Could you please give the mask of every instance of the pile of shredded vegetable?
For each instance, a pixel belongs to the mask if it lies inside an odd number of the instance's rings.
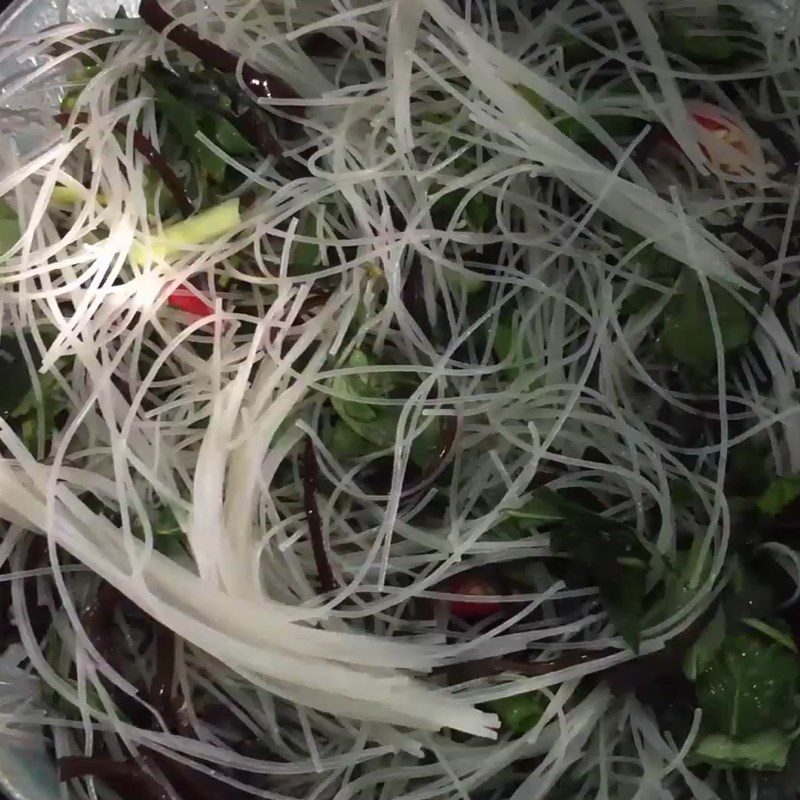
[[[65,23],[0,45],[0,265],[0,741],[47,754],[75,798],[332,800],[601,800],[790,798],[800,783],[800,307],[800,179],[800,17],[755,3],[621,0],[142,0],[139,17]]]

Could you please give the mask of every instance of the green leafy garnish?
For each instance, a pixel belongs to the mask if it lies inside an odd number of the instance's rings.
[[[716,19],[700,18],[694,19],[672,13],[663,15],[660,20],[659,31],[660,38],[666,48],[695,62],[718,65],[730,64],[749,54],[748,46],[752,50],[753,43],[746,34],[753,32],[753,28],[743,17],[739,9],[730,4],[722,4],[718,7]]]
[[[316,243],[308,242],[294,241],[290,258],[292,274],[299,275],[310,273],[319,267],[320,259],[320,249]],[[307,237],[317,237],[317,226],[316,217],[310,214],[306,214],[300,220],[295,231],[296,235]]]
[[[704,671],[714,658],[724,642],[726,630],[725,617],[720,606],[708,625],[690,648],[684,660],[684,673],[689,680],[695,681]]]
[[[518,735],[522,735],[532,729],[540,720],[548,704],[547,698],[540,692],[530,692],[519,695],[502,698],[486,703],[489,709],[498,715],[504,728]]]
[[[398,406],[374,403],[369,400],[388,399],[390,392],[398,388],[398,382],[388,373],[368,372],[359,374],[339,377],[333,379],[331,403],[340,420],[334,427],[334,452],[341,456],[346,455],[355,456],[394,446],[400,411]],[[413,462],[419,466],[426,465],[438,446],[438,424],[430,423],[412,440],[410,456]],[[364,368],[377,365],[377,361],[365,352],[357,349],[352,352],[345,365],[351,368]],[[350,434],[341,429],[343,425],[350,429]]]
[[[332,428],[331,436],[328,445],[334,455],[340,458],[353,458],[367,455],[374,450],[374,445],[368,440],[358,434],[345,421],[338,421]]]
[[[585,570],[589,577],[598,587],[603,604],[615,628],[633,650],[637,650],[641,633],[647,575],[650,563],[650,553],[630,526],[589,510],[577,503],[568,500],[551,490],[545,488],[534,491],[529,500],[523,507],[510,513],[521,519],[528,519],[539,528],[546,528],[550,533],[551,545],[555,551],[564,553]]]
[[[537,491],[529,501],[519,508],[507,512],[511,516],[525,520],[535,525],[563,521],[570,512],[564,508],[563,502],[555,492],[543,489]]]
[[[504,361],[511,361],[505,374],[507,379],[512,380],[518,379],[535,368],[535,357],[528,340],[512,323],[510,318],[501,318],[498,323],[493,344],[493,348],[498,357]]]
[[[153,533],[157,536],[175,536],[183,534],[183,529],[179,523],[175,514],[171,507],[166,505],[160,505],[157,510]]]
[[[548,108],[546,103],[542,97],[531,88],[523,84],[516,84],[514,87],[524,100],[538,112],[544,115],[548,115]]]
[[[476,193],[468,199],[462,211],[463,216],[454,222],[455,229],[467,229],[474,232],[485,232],[495,225],[495,200],[489,195],[482,193]],[[448,192],[439,198],[430,209],[434,224],[445,229],[451,222],[454,214],[466,195],[466,190],[459,189]]]
[[[252,155],[258,153],[253,145],[245,139],[236,127],[228,120],[222,116],[214,115],[209,118],[210,125],[213,132],[213,140],[224,150],[231,155]]]
[[[42,435],[45,446],[57,430],[57,417],[67,409],[67,399],[53,374],[31,376],[26,365],[20,344],[15,334],[0,337],[0,376],[0,415],[11,423],[30,451],[37,452],[40,426],[43,426]],[[35,354],[36,346],[33,340],[26,336],[28,346]],[[38,383],[39,397],[34,389],[34,382]]]
[[[707,730],[739,740],[762,733],[771,729],[788,730],[796,724],[798,712],[793,699],[800,685],[800,666],[796,655],[782,645],[748,633],[727,637],[711,662],[697,680],[696,687],[698,703],[703,712],[703,723]]]
[[[221,184],[225,181],[227,164],[224,159],[196,137],[199,131],[231,156],[254,155],[258,152],[244,137],[228,118],[231,111],[231,101],[199,73],[187,73],[180,77],[151,64],[146,71],[147,79],[153,88],[156,107],[165,122],[174,133],[190,159],[196,160],[202,174],[215,184]]]
[[[40,377],[39,384],[41,399],[37,397],[32,385],[15,409],[11,412],[10,417],[21,432],[22,439],[29,450],[35,452],[38,446],[40,425],[43,425],[43,439],[45,443],[49,442],[57,429],[57,416],[67,409],[67,400],[54,376],[49,373]]]
[[[9,420],[31,390],[31,378],[17,337],[11,333],[0,337],[0,374],[2,378],[0,382],[0,415]],[[29,341],[29,346],[34,346],[33,342]]]
[[[761,619],[753,618],[742,618],[741,622],[766,637],[796,654],[797,648],[788,629],[784,627],[784,623],[778,622],[777,625],[771,625]]]
[[[177,134],[184,147],[198,162],[200,167],[210,179],[218,183],[223,180],[226,167],[225,161],[201,142],[196,135],[198,131],[202,129],[201,117],[196,107],[175,97],[165,86],[158,84],[154,87],[156,106],[168,124]],[[216,123],[212,118],[212,126]]]
[[[639,118],[625,115],[603,112],[594,116],[594,121],[598,124],[613,138],[621,138],[635,134],[643,125]],[[597,141],[595,135],[580,121],[572,117],[566,117],[555,121],[555,126],[575,143],[584,148]]]
[[[0,200],[0,259],[19,241],[21,235],[21,228],[18,215],[6,200]]]
[[[642,278],[666,287],[672,286],[680,274],[681,266],[678,261],[662,253],[652,244],[641,247],[644,238],[628,228],[618,227],[616,233],[621,239],[626,254],[638,248],[629,263],[628,267],[635,266]],[[626,314],[633,314],[647,309],[659,298],[660,292],[657,288],[648,286],[637,286],[623,301],[621,311]]]
[[[697,375],[706,376],[713,371],[716,361],[716,352],[709,312],[701,286],[696,279],[691,279],[689,285],[669,302],[665,311],[662,341],[665,351],[678,361],[689,366]],[[726,354],[745,346],[752,336],[753,322],[745,309],[731,293],[719,285],[710,286],[719,327],[722,347]]]
[[[148,519],[152,528],[154,550],[171,557],[185,552],[184,545],[185,540],[184,531],[172,507],[159,501],[148,510]],[[144,539],[144,529],[138,517],[133,520],[132,529],[135,536],[140,539]]]
[[[698,743],[693,752],[693,761],[707,763],[717,768],[739,768],[763,771],[780,771],[785,767],[792,740],[784,731],[768,730],[741,740],[735,740],[720,734],[713,734],[705,737]]]
[[[796,499],[800,496],[800,475],[796,476],[779,477],[773,480],[757,500],[757,507],[763,515],[774,516],[780,513]]]

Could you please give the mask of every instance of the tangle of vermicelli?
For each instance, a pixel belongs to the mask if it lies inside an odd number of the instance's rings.
[[[557,2],[408,0],[283,2],[145,3],[150,19],[68,24],[4,43],[3,62],[27,65],[3,83],[0,193],[21,221],[21,235],[0,261],[3,336],[15,337],[41,409],[34,442],[0,418],[1,581],[15,623],[3,626],[1,734],[54,751],[65,777],[130,780],[155,797],[167,782],[179,796],[423,800],[430,798],[547,798],[568,783],[576,797],[717,797],[721,780],[695,768],[688,757],[701,729],[697,716],[682,740],[659,729],[649,708],[611,679],[616,669],[662,652],[703,623],[727,581],[732,515],[723,491],[731,450],[749,439],[765,443],[776,474],[800,471],[798,304],[789,296],[800,269],[791,249],[796,185],[796,31],[756,27],[771,57],[727,79],[667,56],[640,3]],[[626,521],[655,553],[650,583],[661,577],[688,533],[702,555],[686,602],[644,619],[638,654],[625,645],[591,587],[576,588],[560,577],[546,531],[509,539],[497,533],[541,485],[568,494],[593,493],[607,514]],[[636,269],[636,255],[651,246],[697,281],[713,330],[713,389],[674,384],[647,337],[675,290]],[[193,140],[237,179],[224,193],[195,181],[191,162],[171,156],[153,61],[176,76],[204,74],[211,103],[240,92],[242,107],[225,109],[252,150],[234,153],[201,127]],[[734,181],[725,144],[703,146],[681,95],[689,84],[733,113],[727,93],[746,81],[756,86],[747,99],[767,122],[760,170]],[[526,588],[480,598],[497,612],[479,620],[446,612],[463,599],[452,580],[499,566],[530,566]],[[717,287],[740,301],[756,331],[746,358],[732,371],[719,327]],[[500,732],[492,701],[535,691],[547,699],[541,719],[521,737]],[[334,445],[338,409],[349,408],[355,425],[384,418],[393,421],[354,459]],[[621,144],[598,121],[603,106],[642,123],[636,134]],[[800,565],[793,549],[772,541],[761,549],[797,585]],[[44,381],[61,392],[57,431],[44,438]],[[653,129],[684,156],[646,164]],[[591,91],[611,63],[628,82],[617,93]],[[179,547],[166,550],[154,508],[169,510]],[[691,514],[674,499],[677,483],[690,483],[700,512]],[[564,132],[563,118],[578,120],[595,142],[586,148]],[[590,48],[578,66],[564,64],[563,38]],[[115,598],[100,621],[86,612],[95,597]],[[757,89],[770,84],[781,112],[769,112]],[[617,50],[591,36],[601,26],[620,38]],[[682,437],[677,419],[696,421],[703,435]],[[650,302],[633,314],[623,306],[644,289]],[[47,105],[59,92],[73,98],[68,113]],[[180,223],[186,190],[200,214]],[[464,223],[481,198],[486,224]],[[296,261],[311,248],[314,269],[298,270]],[[622,228],[638,236],[638,251],[623,242]],[[199,43],[218,42],[208,64]],[[444,223],[437,210],[458,193]]]

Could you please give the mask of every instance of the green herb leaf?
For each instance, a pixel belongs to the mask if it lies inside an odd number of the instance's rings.
[[[154,527],[154,534],[157,536],[179,536],[183,534],[183,530],[172,508],[166,505],[160,505],[157,511]]]
[[[586,520],[569,522],[551,537],[561,549],[586,568],[597,585],[605,608],[617,631],[634,651],[638,651],[644,611],[644,600],[646,592],[646,579],[649,568],[649,554],[632,530],[597,526],[608,521],[600,516],[597,525]]]
[[[458,189],[446,193],[435,202],[431,209],[431,214],[435,225],[442,228],[449,226],[452,222],[456,229],[467,229],[474,232],[484,232],[492,228],[495,223],[495,199],[483,193],[478,193],[469,198],[461,212],[463,216],[453,222],[453,216],[466,195],[466,189]]]
[[[354,458],[364,456],[374,451],[375,447],[372,443],[357,433],[343,420],[332,426],[331,436],[328,445],[332,453],[339,458]]]
[[[709,764],[717,768],[738,768],[762,771],[780,771],[785,767],[792,739],[784,732],[777,730],[768,730],[741,740],[735,741],[723,735],[713,734],[705,737],[698,743],[693,752],[693,761]]]
[[[628,228],[616,227],[615,230],[621,239],[624,250],[630,252],[640,246],[628,265],[638,267],[641,277],[666,287],[673,286],[681,270],[681,263],[659,251],[652,244],[640,248],[644,238]],[[621,307],[622,312],[630,315],[646,309],[656,301],[660,294],[658,289],[647,286],[638,286],[624,300]]]
[[[493,344],[493,348],[498,357],[504,360],[508,358],[514,349],[515,339],[513,326],[507,321],[501,320],[498,323]]]
[[[568,554],[573,561],[585,569],[589,577],[598,587],[603,605],[617,631],[634,650],[638,649],[642,625],[647,576],[650,564],[650,553],[630,526],[596,513],[545,488],[534,491],[527,504],[514,513],[518,519],[528,519],[539,528],[549,528],[551,544],[554,550]]]
[[[0,337],[0,402],[0,413],[6,420],[11,418],[31,389],[31,377],[29,373],[16,335],[7,334]]]
[[[218,115],[214,115],[211,119],[211,124],[214,130],[214,138],[219,146],[224,150],[231,155],[248,155],[255,154],[257,151],[228,119]]]
[[[727,637],[713,660],[698,678],[696,684],[698,704],[702,708],[704,724],[708,730],[737,739],[742,739],[773,729],[791,729],[797,721],[797,710],[793,700],[800,684],[800,665],[795,655],[781,645],[751,634],[741,634]]]
[[[524,100],[537,111],[543,115],[548,116],[548,108],[546,103],[542,97],[532,89],[523,84],[516,84],[514,87]]]
[[[741,622],[764,636],[768,639],[780,645],[793,653],[797,654],[797,648],[793,640],[790,632],[787,626],[781,621],[777,621],[775,625],[771,625],[761,619],[753,618],[742,618]]]
[[[538,723],[547,707],[548,702],[546,696],[539,692],[531,692],[499,699],[486,703],[489,709],[498,715],[504,728],[516,734],[521,735],[529,731]]]
[[[315,243],[295,241],[292,246],[291,263],[291,273],[295,275],[307,274],[317,269],[320,262],[320,253],[319,246]],[[306,214],[301,217],[296,229],[296,235],[308,237],[317,237],[317,224],[316,217],[311,214]]]
[[[56,419],[67,407],[66,398],[54,376],[50,374],[31,376],[28,371],[20,345],[15,335],[6,335],[0,339],[0,415],[11,422],[30,451],[36,452],[39,440],[39,427],[43,424],[43,440],[47,445],[57,428]],[[28,337],[28,345],[35,354],[36,350],[33,340]],[[41,400],[37,398],[33,381],[38,384]]]
[[[724,642],[726,629],[725,616],[720,606],[712,619],[712,620],[690,648],[685,657],[683,670],[688,680],[695,681],[711,662]]]
[[[601,126],[612,138],[621,138],[635,134],[642,126],[642,122],[638,118],[621,114],[603,113],[594,117],[595,122]],[[559,130],[581,147],[586,147],[598,141],[595,135],[578,120],[572,117],[565,117],[553,123]]]
[[[665,351],[678,361],[687,365],[699,375],[706,376],[713,371],[716,361],[716,353],[709,313],[701,285],[693,278],[688,287],[669,302],[665,311],[662,338]],[[720,331],[722,347],[726,354],[742,347],[748,343],[752,335],[753,323],[746,310],[730,292],[715,283],[711,289]]]
[[[466,217],[470,230],[477,232],[483,232],[487,230],[489,221],[492,215],[494,205],[493,198],[483,193],[478,193],[470,198],[466,205],[465,210]]]
[[[564,503],[557,493],[545,488],[534,491],[530,500],[521,507],[507,512],[512,517],[520,518],[535,524],[558,522],[563,521],[570,511],[564,508]]]
[[[0,200],[0,259],[18,242],[21,237],[21,228],[18,216],[12,207],[4,200]]]
[[[57,429],[56,417],[68,407],[61,388],[52,374],[47,374],[39,377],[39,388],[42,400],[38,399],[32,385],[23,397],[17,407],[11,412],[10,417],[21,431],[22,437],[26,447],[34,453],[37,449],[39,438],[38,432],[40,424],[44,426],[43,437],[45,443],[49,442]]]
[[[676,552],[674,565],[669,565],[664,580],[664,590],[662,600],[655,604],[648,615],[648,624],[666,620],[689,604],[710,575],[712,560],[708,551],[704,544],[703,537],[695,537],[690,549]]]
[[[746,35],[753,32],[753,28],[742,15],[738,8],[730,4],[720,4],[715,18],[701,17],[693,18],[672,14],[664,14],[660,21],[660,37],[666,49],[701,64],[727,65],[738,61],[745,57],[753,57],[750,51],[755,43]]]
[[[376,449],[384,449],[394,445],[401,408],[394,406],[370,404],[369,400],[388,398],[390,392],[398,387],[399,382],[386,373],[363,373],[355,375],[339,377],[333,379],[331,403],[341,420],[357,438],[336,430],[340,425],[333,426],[336,445],[353,456],[363,455]],[[410,454],[412,461],[419,466],[424,468],[438,448],[439,425],[431,422],[421,430],[411,443]],[[346,367],[363,368],[378,364],[375,359],[363,351],[355,349],[346,362]],[[360,439],[369,444],[369,448],[363,451]]]
[[[498,357],[505,361],[510,359],[510,365],[505,374],[508,380],[518,379],[535,368],[534,355],[531,351],[527,338],[520,333],[511,323],[509,319],[499,319],[493,344],[493,348]]]
[[[780,513],[791,503],[800,496],[800,475],[796,476],[779,477],[773,480],[759,498],[756,506],[763,515],[774,516]]]
[[[156,106],[169,126],[174,130],[185,149],[197,159],[200,167],[211,180],[221,182],[224,177],[226,165],[222,159],[196,138],[196,134],[201,128],[201,117],[196,106],[190,102],[178,99],[161,83],[148,76],[149,80],[153,81]],[[214,126],[214,116],[210,125]]]

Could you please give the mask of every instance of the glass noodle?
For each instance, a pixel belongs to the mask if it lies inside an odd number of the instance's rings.
[[[139,796],[387,799],[746,797],[691,756],[706,731],[698,709],[681,733],[664,727],[639,690],[643,674],[680,663],[733,585],[740,551],[730,484],[735,448],[756,445],[771,477],[800,472],[796,231],[797,31],[748,22],[745,63],[714,70],[671,47],[658,13],[704,20],[686,4],[558,0],[255,1],[143,2],[144,18],[66,24],[3,43],[2,59],[25,64],[3,83],[0,194],[20,230],[0,247],[3,347],[12,347],[30,409],[13,404],[0,419],[1,590],[13,616],[3,633],[2,734],[53,752],[78,797],[137,791]],[[787,540],[765,536],[757,551],[797,588],[800,560]],[[502,701],[536,692],[535,722],[521,733],[507,727]],[[601,554],[575,531],[624,547],[617,576],[598,575]],[[632,613],[612,590],[640,566],[641,609]],[[701,325],[686,356],[675,330]],[[568,503],[542,512],[543,486]],[[634,125],[620,136],[605,124],[611,114]],[[641,266],[662,260],[671,278]],[[773,138],[744,118],[779,128]],[[709,123],[707,105],[730,116]],[[678,599],[663,588],[678,574]],[[47,103],[55,85],[62,107]]]

